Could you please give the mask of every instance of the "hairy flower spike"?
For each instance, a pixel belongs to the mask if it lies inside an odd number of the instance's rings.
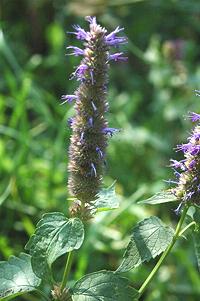
[[[179,162],[175,160],[171,160],[171,165],[172,167],[180,170],[180,173],[175,170],[175,174],[177,178],[176,188],[171,189],[174,194],[181,202],[181,204],[188,202],[195,204],[200,205],[200,115],[196,113],[190,113],[189,118],[194,122],[198,122],[197,126],[193,130],[189,138],[188,139],[188,143],[180,145],[178,145],[177,150],[183,152],[185,159]],[[180,210],[181,206],[179,206],[176,211]]]
[[[75,30],[74,34],[78,40],[84,40],[85,50],[72,46],[66,48],[71,49],[74,56],[83,56],[82,60],[72,75],[72,78],[76,78],[80,84],[74,95],[65,95],[61,98],[66,102],[70,102],[75,99],[75,117],[69,121],[70,126],[72,129],[72,133],[69,150],[69,163],[68,167],[69,173],[69,178],[68,185],[70,194],[77,199],[80,203],[77,207],[77,200],[70,209],[72,215],[84,218],[90,215],[88,210],[95,200],[101,186],[103,172],[105,159],[105,154],[108,138],[119,130],[109,127],[104,115],[108,111],[107,94],[109,60],[120,61],[126,60],[122,52],[114,54],[109,54],[109,49],[112,45],[116,46],[126,42],[126,38],[117,36],[123,29],[118,27],[111,33],[107,35],[107,30],[98,24],[95,17],[85,17],[89,24],[90,30],[87,32],[78,25],[73,26]]]

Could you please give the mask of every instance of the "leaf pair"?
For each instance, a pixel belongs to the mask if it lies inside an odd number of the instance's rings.
[[[80,219],[76,218],[67,218],[61,213],[57,212],[44,215],[37,225],[35,233],[30,239],[25,248],[28,250],[31,256],[23,253],[18,257],[11,256],[7,262],[0,262],[0,278],[1,282],[0,289],[0,299],[10,296],[17,296],[21,294],[35,290],[41,284],[41,279],[51,283],[51,266],[55,260],[62,255],[73,250],[79,249],[83,242],[84,238],[84,227]],[[119,206],[119,201],[115,193],[115,189],[114,184],[108,188],[101,191],[95,204],[97,211],[105,211],[114,209]],[[80,299],[80,289],[81,291],[86,284],[86,290],[89,291],[88,284],[91,280],[89,280],[92,276],[88,275],[75,285],[76,297]],[[111,285],[110,278],[114,279],[115,275],[110,272],[100,272],[94,275],[94,279],[102,279],[103,275],[105,276],[105,284],[108,288],[107,280]],[[90,290],[95,297],[94,290]],[[126,281],[119,278],[119,281]]]
[[[79,219],[68,219],[61,213],[45,214],[42,219],[38,224],[35,234],[31,238],[26,247],[30,252],[32,256],[25,254],[21,254],[19,258],[12,256],[9,261],[0,263],[0,274],[1,286],[0,297],[17,296],[23,293],[32,291],[40,285],[41,281],[39,278],[49,280],[49,275],[52,263],[61,255],[74,249],[79,248],[83,241],[84,233],[83,225]],[[118,301],[124,300],[131,301],[138,297],[138,292],[130,286],[128,279],[122,277],[118,274],[110,271],[99,271],[85,276],[75,283],[75,284],[70,290],[73,301],[109,301],[113,300]]]
[[[46,279],[48,282],[51,281],[51,265],[57,258],[66,253],[78,248],[82,245],[84,238],[84,227],[81,221],[77,218],[68,219],[61,213],[50,213],[44,215],[37,225],[36,232],[30,239],[26,247],[32,256],[22,253],[19,258],[12,256],[9,258],[8,262],[0,262],[0,279],[1,283],[0,288],[0,297],[2,298],[10,296],[13,296],[32,291],[40,285],[42,279]]]

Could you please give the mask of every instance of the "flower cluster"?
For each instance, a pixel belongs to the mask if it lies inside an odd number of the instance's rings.
[[[177,180],[172,182],[176,184],[176,187],[171,190],[177,198],[181,201],[181,204],[185,203],[196,204],[200,205],[200,144],[200,114],[194,113],[190,113],[189,116],[192,122],[196,122],[198,123],[192,132],[188,139],[187,143],[183,144],[177,146],[177,151],[182,151],[184,155],[184,159],[180,161],[175,160],[171,159],[171,166],[173,167],[175,175]]]
[[[69,176],[68,187],[71,194],[76,200],[71,208],[71,214],[78,216],[85,216],[88,209],[94,201],[101,185],[102,179],[103,169],[105,161],[105,152],[108,138],[118,131],[117,129],[108,127],[107,121],[104,114],[108,111],[108,104],[106,100],[107,95],[108,71],[110,61],[124,61],[128,59],[123,56],[123,52],[119,52],[112,54],[109,53],[110,46],[116,47],[127,42],[126,37],[119,37],[118,33],[124,29],[118,27],[112,32],[108,34],[106,29],[97,24],[95,17],[85,17],[90,25],[90,31],[86,31],[79,26],[75,24],[73,33],[78,40],[84,41],[84,49],[73,46],[66,47],[72,52],[70,54],[76,56],[83,56],[79,65],[72,74],[71,78],[74,78],[81,83],[73,95],[62,95],[62,103],[67,103],[75,102],[75,109],[76,113],[74,117],[69,119],[69,124],[72,130],[72,134],[70,142],[69,153],[69,166],[68,164]]]

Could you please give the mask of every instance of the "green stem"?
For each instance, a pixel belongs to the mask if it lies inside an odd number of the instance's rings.
[[[172,241],[168,247],[162,255],[153,269],[149,275],[140,288],[139,291],[140,296],[141,296],[148,285],[151,281],[154,276],[162,264],[164,260],[167,256],[173,247],[179,237],[179,236],[181,232],[181,228],[185,218],[188,208],[188,206],[185,206],[182,213],[181,217],[177,225],[174,236],[172,240]]]
[[[183,233],[192,226],[197,224],[195,223],[197,222],[193,221],[190,223],[183,229],[179,232],[179,237],[182,236]]]
[[[66,286],[68,277],[71,267],[73,256],[73,252],[71,252],[73,251],[69,252],[65,268],[62,281],[61,284],[61,291],[63,291]]]
[[[139,2],[146,1],[144,0],[122,0],[120,1],[112,0],[108,2],[108,6],[117,6],[129,4],[133,4]]]

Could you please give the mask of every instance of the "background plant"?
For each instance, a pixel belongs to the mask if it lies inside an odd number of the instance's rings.
[[[152,214],[158,214],[167,223],[170,216],[176,220],[171,206],[165,205],[147,208],[135,205],[136,201],[147,197],[163,188],[166,184],[161,180],[173,177],[170,169],[164,168],[172,156],[172,147],[186,139],[189,123],[181,117],[188,111],[198,111],[199,104],[192,91],[199,86],[198,46],[199,34],[199,9],[195,1],[181,1],[164,3],[163,1],[144,1],[140,3],[120,4],[107,6],[102,2],[100,20],[102,24],[112,29],[119,24],[124,26],[129,40],[129,64],[122,68],[115,66],[111,72],[111,81],[110,100],[111,106],[110,123],[124,130],[113,138],[109,147],[108,170],[104,185],[109,186],[117,177],[117,190],[123,200],[119,210],[98,216],[85,244],[81,257],[74,257],[75,280],[85,274],[102,268],[115,269],[118,265],[120,256],[128,241],[128,231],[137,221]],[[71,43],[65,36],[63,29],[82,20],[74,15],[77,11],[74,3],[39,1],[33,3],[22,1],[20,6],[12,2],[1,1],[1,22],[2,32],[0,45],[2,78],[0,82],[2,94],[0,115],[1,123],[0,161],[1,175],[1,237],[0,244],[2,261],[7,259],[10,254],[18,255],[28,238],[34,231],[34,226],[44,212],[56,210],[66,212],[66,152],[69,134],[66,124],[67,118],[73,115],[70,108],[67,113],[58,104],[58,96],[61,91],[73,90],[73,84],[65,79],[73,70],[73,66],[76,61],[72,58],[66,62],[64,57],[65,47]],[[183,300],[187,295],[187,300],[198,300],[199,275],[196,270],[196,261],[193,255],[193,248],[190,239],[185,248],[175,248],[172,256],[168,258],[168,264],[161,269],[159,275],[152,284],[151,290],[144,300]],[[129,273],[133,280],[137,272],[136,288],[140,286],[140,279],[144,279],[152,268],[151,262],[143,267]],[[177,38],[183,40],[179,44],[183,52],[177,56],[177,46],[174,42]],[[55,266],[59,272],[63,266],[64,257]],[[174,265],[178,259],[180,264],[175,272]],[[96,5],[90,4],[89,9],[95,11]],[[87,1],[82,2],[83,7],[88,9]],[[27,300],[32,297],[27,296],[19,298]],[[91,255],[95,256],[95,262],[90,260]],[[189,276],[183,280],[182,273]],[[22,15],[21,7],[27,12]]]

